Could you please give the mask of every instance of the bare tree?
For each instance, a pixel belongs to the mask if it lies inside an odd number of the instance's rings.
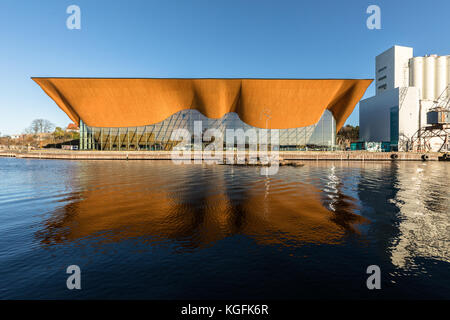
[[[33,120],[30,126],[26,131],[36,134],[43,133],[47,133],[51,132],[54,128],[55,127],[49,120],[43,119],[37,119]]]

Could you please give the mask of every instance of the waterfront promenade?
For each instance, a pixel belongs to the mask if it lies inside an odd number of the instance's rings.
[[[172,152],[168,151],[79,151],[48,149],[42,150],[35,150],[23,152],[4,150],[0,150],[0,157],[32,158],[37,159],[55,159],[78,160],[171,160]],[[442,157],[443,153],[427,153],[405,152],[379,152],[357,151],[280,151],[279,154],[280,159],[287,160],[312,160],[316,161],[325,160],[362,161],[437,161]],[[248,156],[248,152],[235,152],[239,154]],[[196,152],[191,152],[191,158],[194,159]],[[226,153],[224,152],[224,158]]]

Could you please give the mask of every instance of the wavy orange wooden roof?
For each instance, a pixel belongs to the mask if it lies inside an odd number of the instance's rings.
[[[210,118],[220,118],[228,112],[236,112],[242,121],[252,126],[261,128],[282,129],[309,126],[318,122],[325,109],[330,110],[335,117],[337,130],[341,127],[373,80],[369,79],[165,79],[143,78],[51,78],[33,77],[32,79],[41,87],[72,120],[78,124],[81,118],[87,126],[100,127],[129,127],[155,124],[184,109],[195,109]]]

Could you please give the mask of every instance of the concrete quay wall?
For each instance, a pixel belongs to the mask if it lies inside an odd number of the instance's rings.
[[[33,159],[55,159],[78,160],[172,160],[172,153],[169,151],[81,151],[59,150],[36,150],[25,152],[4,151],[0,151],[0,157],[32,158]],[[393,152],[378,152],[356,151],[280,151],[279,154],[280,159],[287,160],[312,160],[316,161],[325,160],[362,161],[437,161],[442,154],[438,153]],[[191,160],[195,157],[201,158],[201,153],[191,152]],[[248,157],[248,152],[236,152],[236,155]],[[223,152],[224,158],[227,153]]]

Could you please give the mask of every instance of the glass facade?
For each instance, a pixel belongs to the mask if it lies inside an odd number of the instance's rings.
[[[266,130],[252,127],[241,121],[236,113],[229,113],[218,119],[209,119],[196,110],[183,110],[156,124],[137,127],[109,128],[89,127],[80,120],[80,150],[170,150],[181,141],[171,141],[172,130],[183,127],[192,133],[192,142],[193,144],[194,121],[201,121],[203,133],[207,128],[215,128],[221,131],[224,136],[224,144],[226,140],[226,129],[241,129],[245,131],[251,128],[255,129],[258,136]],[[279,130],[279,150],[333,150],[335,146],[336,125],[335,120],[330,111],[326,110],[316,125],[304,127]],[[267,120],[270,124],[270,115]],[[211,142],[203,142],[207,145]],[[270,133],[268,138],[270,142]]]
[[[390,108],[390,140],[391,146],[397,146],[399,141],[399,110],[398,106],[395,106]]]

